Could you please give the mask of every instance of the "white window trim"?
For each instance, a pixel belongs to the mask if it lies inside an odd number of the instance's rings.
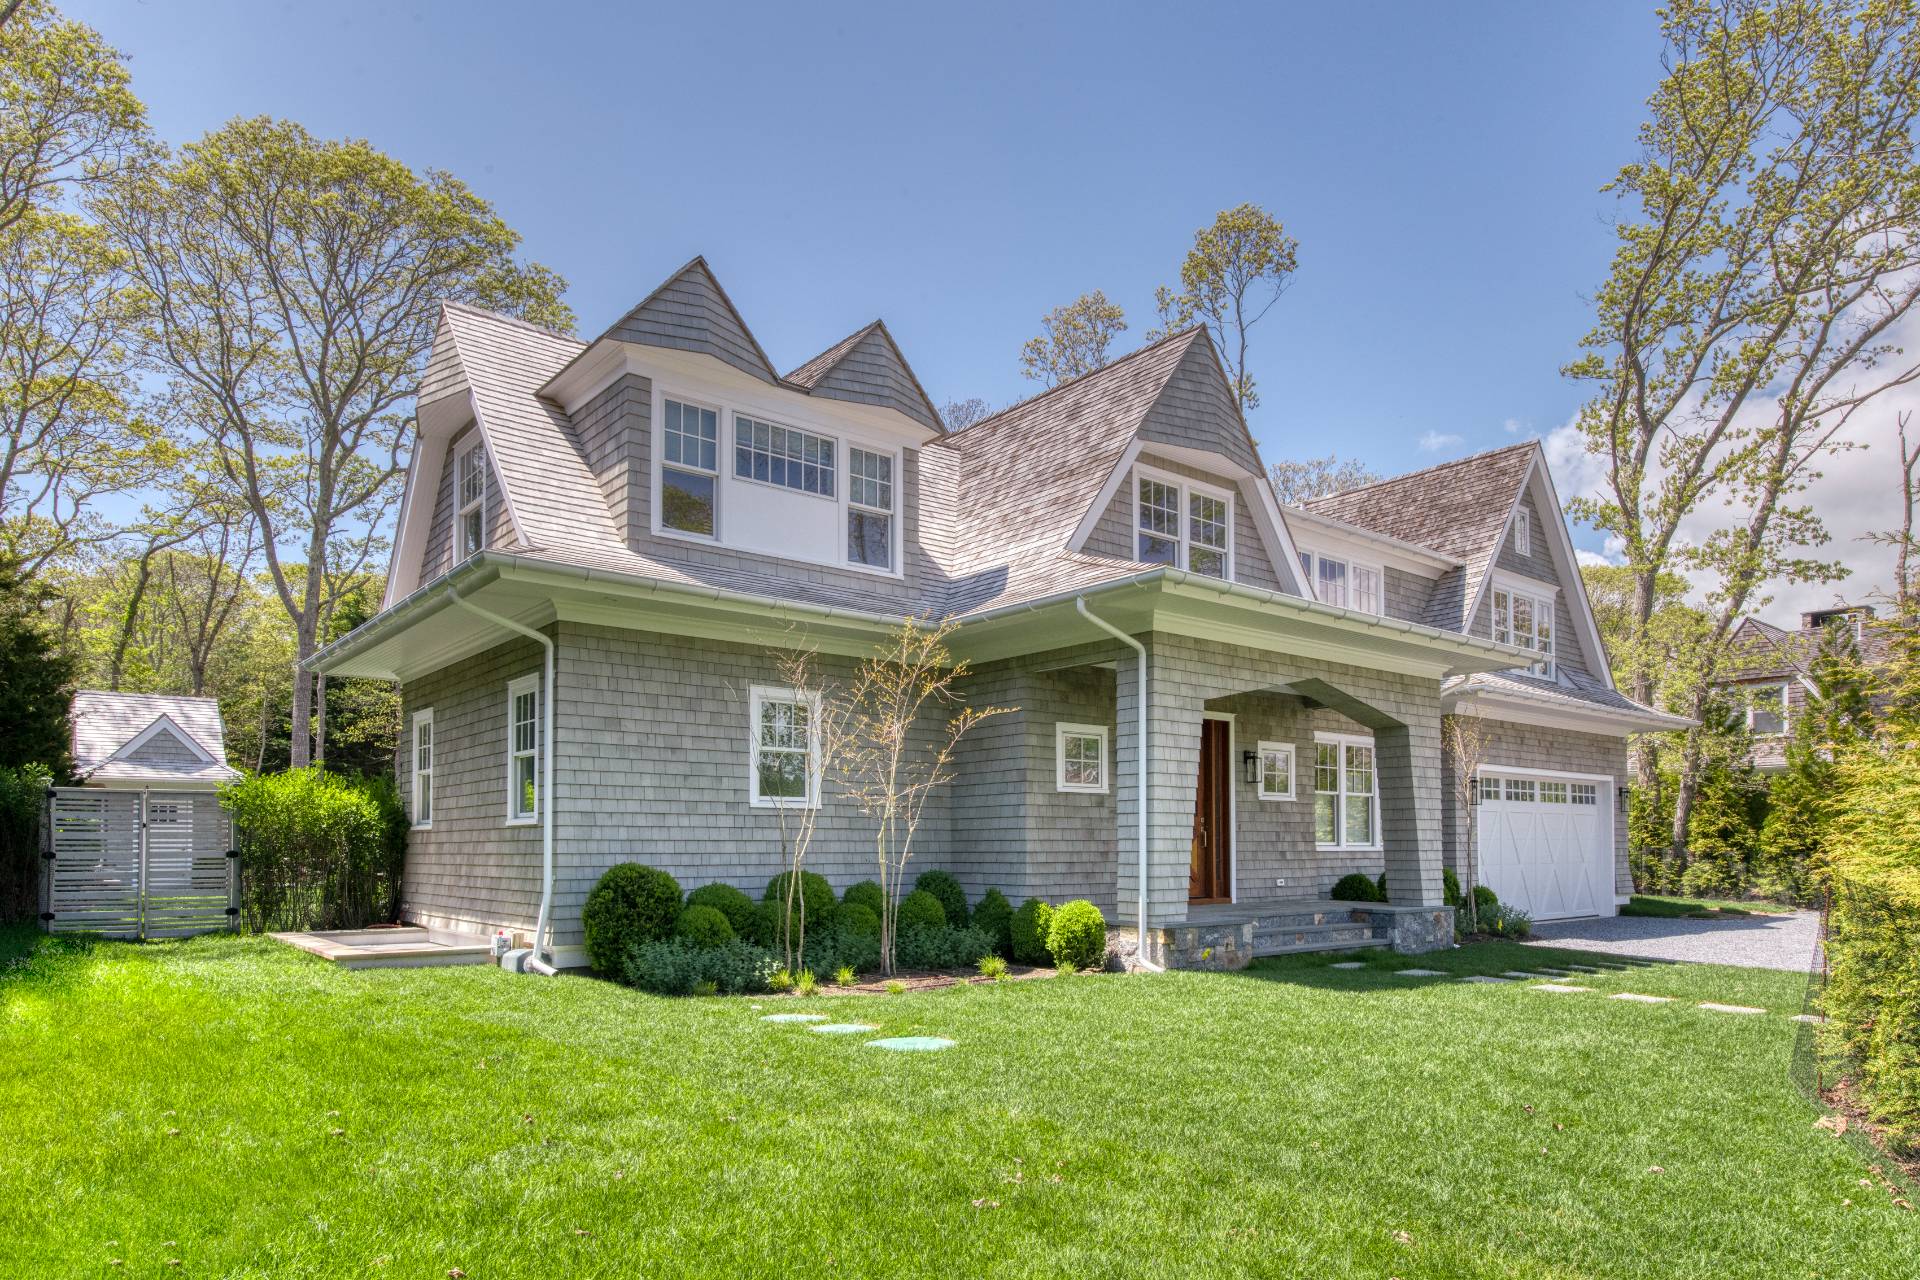
[[[1381,793],[1380,758],[1373,734],[1348,734],[1320,731],[1313,736],[1316,746],[1323,743],[1340,745],[1339,776],[1339,791],[1331,793],[1337,797],[1335,810],[1340,830],[1344,837],[1347,766],[1345,753],[1348,746],[1358,745],[1367,747],[1373,751],[1372,827],[1375,838],[1370,843],[1358,844],[1344,841],[1329,843],[1316,842],[1315,848],[1321,851],[1378,852],[1384,849],[1384,835],[1381,823]],[[1319,794],[1316,781],[1315,796]]]
[[[1236,520],[1235,493],[1136,462],[1130,482],[1132,559],[1139,560],[1139,543],[1142,532],[1139,520],[1140,508],[1140,483],[1144,478],[1174,487],[1179,494],[1179,520],[1175,568],[1185,572],[1197,572],[1189,569],[1190,494],[1199,494],[1224,502],[1226,506],[1225,574],[1221,581],[1236,581]]]
[[[1542,615],[1549,621],[1548,637],[1549,646],[1544,652],[1544,671],[1534,671],[1538,663],[1527,666],[1528,673],[1549,680],[1556,680],[1558,668],[1559,627],[1557,617],[1557,590],[1549,590],[1543,594],[1538,587],[1523,586],[1511,581],[1496,579],[1487,595],[1489,614],[1489,634],[1498,643],[1517,643],[1511,637],[1516,634],[1511,624],[1512,601],[1515,597],[1526,599],[1532,606],[1535,623],[1529,642],[1537,637]],[[1509,638],[1503,641],[1499,634],[1497,596],[1504,593],[1509,597]]]
[[[1523,556],[1531,556],[1531,522],[1531,514],[1524,506],[1516,509],[1513,526],[1513,545],[1516,553]]]
[[[889,563],[883,566],[869,565],[847,558],[847,566],[855,570],[892,573],[895,565],[903,559],[899,548],[900,522],[898,515],[902,494],[901,460],[895,452],[886,449],[870,447],[857,441],[844,441],[846,461],[845,465],[842,534],[849,531],[853,512],[885,516],[888,522]],[[855,501],[853,497],[854,483],[852,452],[857,451],[873,456],[890,458],[888,488],[894,506],[884,509]]]
[[[484,549],[486,542],[485,509],[488,487],[491,477],[484,441],[478,439],[461,450],[456,459],[454,477],[455,494],[457,506],[456,514],[455,541],[459,551],[457,559],[463,560]],[[460,492],[467,460],[478,456],[480,482],[478,495],[471,500],[462,502]],[[466,546],[467,516],[477,509],[481,515],[481,528],[478,545],[470,548]]]
[[[1063,723],[1056,723],[1056,790],[1060,792],[1094,794],[1106,794],[1110,790],[1111,756],[1110,730],[1105,726]],[[1069,783],[1066,778],[1065,744],[1069,737],[1096,737],[1100,744],[1101,779],[1099,784]]]
[[[534,673],[510,681],[507,686],[506,701],[506,809],[505,824],[511,826],[532,825],[538,822],[544,798],[541,794],[540,753],[544,745],[540,739],[543,707],[539,706],[541,675]],[[517,750],[515,744],[515,704],[519,696],[532,691],[536,698],[534,716],[534,748],[530,753]],[[531,755],[534,768],[534,807],[531,813],[519,813],[516,808],[518,791],[515,773],[516,762],[522,755]]]
[[[803,694],[793,688],[753,685],[750,692],[749,715],[748,787],[751,806],[758,808],[794,808],[817,809],[821,807],[822,783],[821,745],[819,735],[820,693]],[[769,701],[805,704],[809,706],[808,740],[807,795],[803,798],[769,797],[761,795],[759,789],[760,728],[762,706]]]
[[[1790,692],[1790,682],[1766,682],[1744,685],[1745,721],[1749,733],[1759,737],[1770,739],[1789,736],[1791,731]],[[1780,714],[1781,728],[1776,731],[1762,731],[1755,728],[1754,723],[1755,710],[1751,694],[1758,689],[1778,689],[1780,694]]]
[[[428,778],[430,788],[437,769],[437,742],[430,737],[428,748],[428,766],[424,771],[419,767],[420,751],[420,731],[423,725],[431,730],[434,723],[433,708],[424,708],[412,714],[409,742],[409,763],[411,783],[409,802],[411,828],[417,830],[431,830],[433,823],[433,814],[438,808],[440,798],[435,788],[426,822],[419,821],[417,817],[421,792],[420,781],[423,774]]]
[[[1260,775],[1257,787],[1258,799],[1265,801],[1291,800],[1296,798],[1297,792],[1295,750],[1293,744],[1263,741],[1258,743],[1256,749],[1260,766]],[[1269,754],[1284,756],[1287,787],[1286,791],[1271,791],[1267,790],[1266,761]]]
[[[1301,545],[1297,548],[1299,556],[1307,558],[1308,564],[1302,568],[1309,575],[1315,599],[1319,599],[1319,581],[1318,572],[1320,561],[1324,559],[1343,564],[1347,570],[1347,595],[1349,603],[1337,606],[1370,616],[1386,616],[1386,581],[1385,570],[1382,564],[1340,553],[1326,553]],[[1353,573],[1355,569],[1369,570],[1374,574],[1377,585],[1376,595],[1379,608],[1372,611],[1364,610],[1353,604]]]
[[[728,478],[738,482],[844,505],[842,490],[845,477],[842,464],[843,439],[811,428],[796,425],[769,415],[734,408],[728,411],[732,426],[732,447],[726,451]],[[824,442],[831,451],[831,466],[835,491],[831,494],[812,492],[794,486],[759,480],[751,475],[740,475],[737,469],[740,423],[742,418],[757,424],[792,432]]]
[[[651,531],[656,536],[706,545],[724,543],[725,504],[722,499],[723,479],[731,469],[725,465],[730,455],[723,426],[729,419],[729,411],[717,403],[669,389],[657,390],[652,415],[650,480],[651,486]],[[682,463],[668,463],[664,456],[665,405],[668,400],[714,413],[716,420],[716,467],[711,473]],[[714,532],[710,535],[664,527],[662,495],[664,470],[669,466],[694,473],[710,475],[714,478]]]

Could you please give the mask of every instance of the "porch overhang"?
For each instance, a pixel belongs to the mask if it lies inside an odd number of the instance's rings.
[[[862,657],[906,616],[767,597],[698,583],[575,565],[499,551],[484,551],[420,588],[308,660],[309,670],[330,675],[407,681],[510,639],[514,634],[453,605],[453,591],[523,625],[539,627],[558,620],[657,631],[767,646],[802,646],[823,652]],[[1512,668],[1531,656],[1515,647],[1164,567],[962,617],[949,645],[956,655],[978,663],[1082,643],[1090,631],[1074,604],[1083,597],[1107,619],[1131,634],[1161,631],[1250,648],[1432,678]]]
[[[1631,734],[1683,730],[1696,723],[1688,718],[1644,709],[1630,710],[1583,703],[1569,698],[1480,689],[1446,691],[1443,695],[1443,708],[1447,713],[1570,731],[1623,738]]]

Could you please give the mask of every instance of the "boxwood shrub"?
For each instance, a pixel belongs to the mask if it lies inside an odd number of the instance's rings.
[[[685,908],[676,921],[674,935],[705,947],[714,947],[734,940],[736,935],[727,917],[716,908],[708,905],[695,904]]]
[[[1047,943],[1052,907],[1040,898],[1027,898],[1010,920],[1010,939],[1014,961],[1025,964],[1045,964],[1049,959]]]
[[[1013,909],[1003,894],[996,888],[989,888],[973,911],[971,924],[992,938],[996,954],[1008,959],[1013,959],[1011,933]]]
[[[869,879],[858,882],[847,889],[842,896],[842,905],[860,904],[866,906],[878,920],[883,914],[886,903],[885,894],[877,882]]]
[[[864,904],[857,902],[851,903],[843,902],[838,909],[835,920],[834,931],[859,936],[878,938],[881,931],[881,922],[878,916]]]
[[[1106,950],[1106,923],[1097,906],[1086,900],[1076,900],[1065,903],[1051,914],[1048,933],[1048,950],[1057,965],[1080,969],[1092,968],[1104,962]]]
[[[1363,902],[1381,902],[1386,899],[1374,880],[1356,871],[1341,877],[1332,887],[1331,896],[1334,901]]]
[[[992,953],[992,938],[976,928],[954,928],[924,923],[903,925],[895,946],[896,965],[906,969],[973,969],[981,957]]]
[[[581,915],[585,946],[592,968],[607,974],[618,974],[633,946],[668,939],[683,906],[678,882],[666,871],[636,863],[623,863],[607,869],[588,896]]]
[[[747,893],[732,885],[722,882],[714,882],[700,886],[689,893],[686,900],[688,906],[708,906],[720,911],[726,918],[736,936],[749,937],[753,931],[756,905]]]
[[[800,891],[797,901],[804,904],[806,929],[811,931],[817,928],[823,929],[831,924],[836,902],[831,886],[825,877],[813,872],[801,872]],[[763,896],[763,901],[785,904],[788,897],[788,885],[792,872],[782,872],[771,879]]]
[[[1458,908],[1462,902],[1461,886],[1458,877],[1452,868],[1443,868],[1443,903],[1450,907]]]
[[[965,893],[956,878],[946,871],[931,869],[920,873],[914,883],[915,891],[924,891],[930,893],[941,903],[947,925],[957,928],[966,926],[969,915]]]
[[[949,924],[943,907],[938,898],[926,890],[916,889],[902,900],[898,908],[897,922],[899,930],[903,933],[910,927],[920,926],[943,928]]]

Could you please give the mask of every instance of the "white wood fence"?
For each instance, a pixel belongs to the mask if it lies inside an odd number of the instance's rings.
[[[237,869],[232,822],[210,791],[55,788],[50,791],[43,826],[44,892],[42,921],[50,932],[91,932],[128,939],[180,937],[233,927],[238,916]]]

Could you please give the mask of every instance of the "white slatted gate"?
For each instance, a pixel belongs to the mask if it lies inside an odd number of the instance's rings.
[[[237,914],[237,872],[231,821],[211,791],[56,788],[50,792],[45,825],[45,906],[43,921],[52,932],[92,932],[127,939],[180,937],[233,927]]]

